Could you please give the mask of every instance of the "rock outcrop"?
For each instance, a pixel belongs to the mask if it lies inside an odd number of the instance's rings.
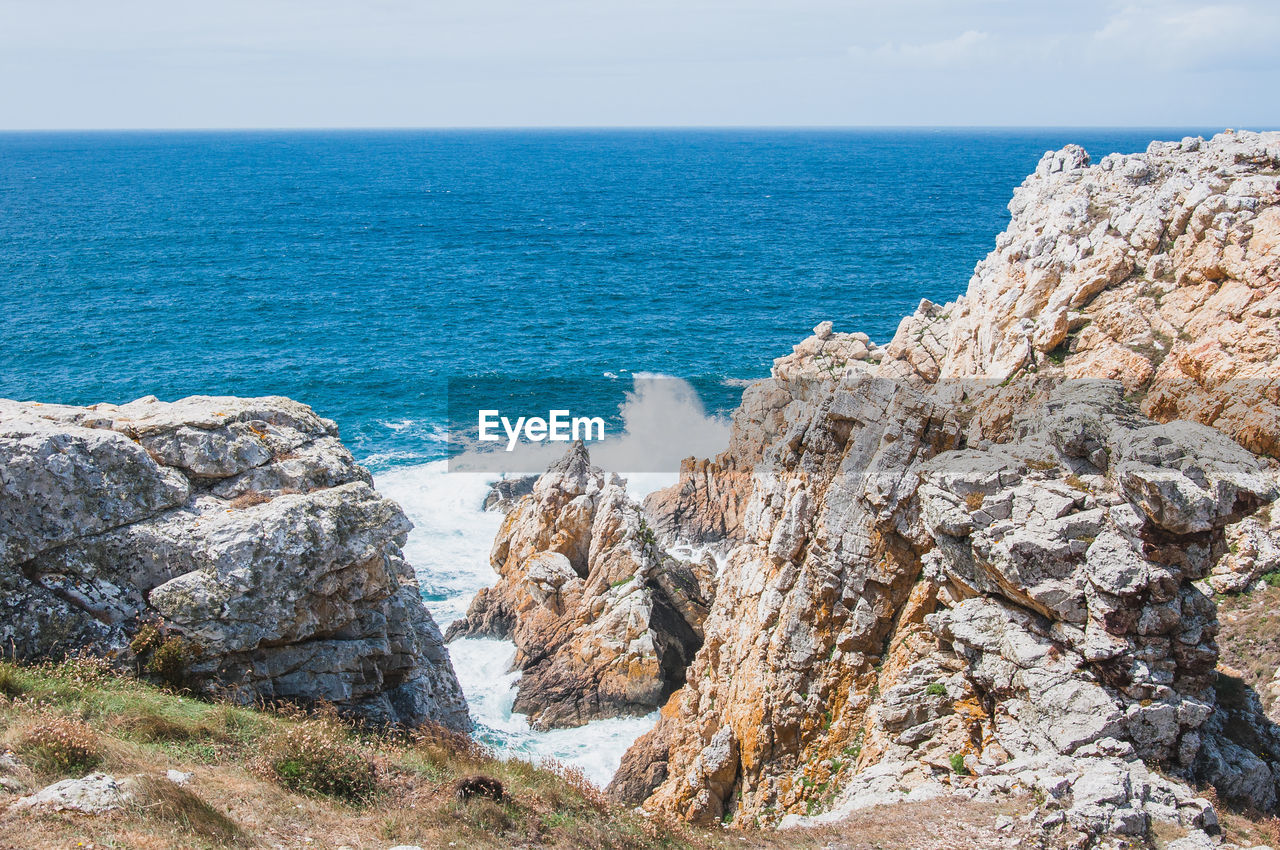
[[[600,717],[650,713],[684,682],[684,672],[702,642],[702,625],[709,607],[710,571],[705,564],[680,561],[662,553],[637,504],[628,497],[622,482],[591,466],[586,448],[577,442],[509,512],[492,550],[491,561],[501,580],[477,594],[465,618],[451,625],[448,638],[471,635],[510,638],[518,646],[514,664],[522,673],[514,710],[528,714],[535,728],[576,726]]]
[[[324,700],[380,723],[436,721],[461,730],[470,727],[467,709],[437,627],[423,606],[413,573],[400,551],[410,524],[396,504],[382,497],[339,440],[335,424],[285,398],[193,397],[165,404],[149,397],[124,405],[62,406],[0,401],[0,642],[17,658],[38,659],[86,649],[140,666],[150,649],[135,639],[144,628],[177,640],[166,653],[164,672],[190,686],[247,700]]]
[[[706,624],[704,644],[657,724],[626,756],[610,790],[649,809],[704,822],[765,823],[933,793],[992,794],[1020,790],[1044,793],[1044,826],[1093,836],[1144,833],[1153,820],[1174,821],[1202,836],[1217,830],[1212,810],[1185,783],[1211,783],[1224,801],[1270,811],[1277,807],[1280,735],[1244,684],[1217,669],[1216,615],[1209,588],[1246,585],[1275,567],[1271,504],[1276,499],[1280,346],[1275,319],[1280,278],[1280,134],[1227,133],[1213,139],[1153,144],[1146,155],[1106,157],[1097,167],[1075,146],[1047,156],[1011,202],[1012,222],[957,303],[922,303],[875,362],[825,324],[744,395],[728,451],[711,461],[686,461],[679,484],[645,501],[665,541],[717,546],[729,553]]]
[[[1145,154],[1105,156],[1096,166],[1078,145],[1047,154],[1010,201],[1011,225],[997,238],[995,250],[977,266],[966,295],[942,307],[927,302],[905,319],[885,351],[880,375],[922,381],[978,379],[997,383],[1032,372],[1072,378],[1117,379],[1139,400],[1142,413],[1159,422],[1184,419],[1212,425],[1253,451],[1280,456],[1280,156],[1280,133],[1223,133],[1208,141],[1153,142]]]

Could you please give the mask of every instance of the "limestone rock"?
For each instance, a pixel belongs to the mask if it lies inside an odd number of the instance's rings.
[[[165,633],[186,640],[185,674],[195,687],[249,701],[264,699],[327,700],[348,711],[382,722],[438,721],[455,728],[469,727],[468,713],[438,630],[422,604],[416,581],[400,550],[410,526],[399,507],[379,494],[336,436],[336,426],[300,404],[284,398],[192,397],[168,404],[148,397],[128,404],[81,408],[0,400],[0,612],[0,639],[21,658],[55,657],[84,647],[132,665],[131,639],[145,621],[158,620]]]
[[[13,803],[10,810],[30,810],[42,812],[53,812],[70,811],[85,814],[96,815],[122,808],[136,796],[128,780],[117,781],[115,777],[102,773],[92,773],[80,779],[70,779],[59,781]]]
[[[490,491],[486,496],[483,506],[486,511],[497,511],[505,514],[509,512],[522,497],[531,493],[535,482],[538,476],[530,475],[513,478],[502,478],[492,483]]]
[[[449,636],[482,635],[510,638],[517,644],[515,666],[522,671],[514,710],[528,714],[535,728],[577,726],[599,717],[651,713],[684,681],[684,671],[702,641],[702,624],[708,608],[711,577],[705,567],[666,556],[636,503],[627,496],[624,485],[591,465],[585,447],[577,442],[535,484],[507,516],[490,558],[501,580],[476,595],[466,617],[450,626]]]
[[[1224,531],[1228,550],[1213,567],[1207,581],[1217,593],[1235,593],[1248,589],[1260,576],[1280,570],[1280,525],[1277,525],[1271,505],[1267,505],[1256,514],[1227,527]]]
[[[880,647],[919,570],[917,544],[922,541],[909,531],[916,472],[925,459],[954,444],[960,434],[945,412],[898,384],[849,373],[824,396],[792,401],[783,418],[788,428],[767,449],[754,474],[751,498],[744,515],[744,543],[730,552],[706,626],[706,641],[688,673],[688,684],[673,697],[650,740],[665,740],[668,752],[667,776],[644,805],[705,821],[718,819],[728,810],[746,818],[803,808],[808,790],[830,781],[831,759],[844,760],[865,712],[867,702],[856,693],[868,685]],[[631,774],[645,751],[631,750],[620,772]]]
[[[1128,392],[1145,392],[1141,411],[1160,423],[1182,418],[1213,425],[1253,451],[1280,455],[1280,306],[1280,133],[1238,133],[1178,142],[1153,142],[1145,154],[1107,156],[1095,165],[1078,146],[1047,154],[1010,201],[1011,222],[988,257],[978,264],[965,295],[944,307],[925,302],[903,322],[887,348],[880,375],[923,381],[978,379],[998,383],[1033,370],[1077,378],[1120,379]]]

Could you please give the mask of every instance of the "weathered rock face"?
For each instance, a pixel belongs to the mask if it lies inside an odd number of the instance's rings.
[[[679,483],[671,488],[652,493],[644,500],[644,511],[661,539],[668,542],[677,540],[696,545],[714,543],[726,549],[740,542],[743,534],[743,513],[751,493],[751,473],[766,449],[785,427],[784,412],[793,399],[792,389],[788,384],[779,381],[755,383],[745,389],[741,403],[733,415],[729,449],[713,460],[688,458],[682,464]]]
[[[1226,134],[1211,140],[1156,145],[1138,157],[1109,157],[1093,169],[1078,147],[1047,156],[1011,203],[1012,223],[956,304],[923,304],[900,327],[878,364],[824,324],[743,397],[729,450],[712,461],[687,461],[679,484],[645,502],[666,539],[731,549],[706,626],[706,642],[655,729],[630,750],[610,790],[652,809],[707,822],[732,813],[737,824],[947,788],[976,794],[980,789],[1055,786],[1053,821],[1086,834],[1143,832],[1152,817],[1209,830],[1211,816],[1177,780],[1155,779],[1144,764],[1217,787],[1222,798],[1268,810],[1277,806],[1280,740],[1251,691],[1217,671],[1216,608],[1199,581],[1220,589],[1248,584],[1275,567],[1276,466],[1252,453],[1276,454],[1280,350],[1277,323],[1280,134]],[[960,779],[957,764],[980,778]]]
[[[637,504],[628,497],[620,481],[591,466],[585,446],[576,442],[561,461],[552,466],[507,516],[490,556],[501,580],[477,594],[465,618],[450,626],[449,637],[476,635],[510,638],[518,646],[514,666],[523,671],[514,710],[528,714],[535,728],[577,726],[599,717],[649,713],[661,705],[684,681],[684,672],[702,641],[702,625],[708,609],[711,575],[708,566],[680,561],[662,553]]]
[[[1142,393],[1141,412],[1159,422],[1184,419],[1212,425],[1255,452],[1280,455],[1280,137],[1280,133],[1223,133],[1208,141],[1154,142],[1145,154],[1108,156],[1092,167],[1087,153],[1076,145],[1045,155],[1037,169],[1013,195],[1010,227],[997,238],[996,248],[976,269],[965,296],[943,307],[927,303],[903,321],[885,352],[881,375],[928,381],[976,378],[999,382],[1031,370],[1074,378],[1118,379],[1130,393]]]
[[[338,438],[335,424],[284,398],[191,397],[170,404],[148,398],[120,406],[69,407],[0,401],[0,640],[21,658],[50,657],[85,648],[131,661],[130,640],[143,622],[154,620],[189,643],[184,671],[198,686],[247,699],[329,700],[339,707],[377,720],[413,723],[430,720],[468,729],[468,713],[440,634],[420,599],[418,585],[400,550],[410,525],[397,505],[379,495]]]
[[[944,409],[899,383],[852,375],[843,385],[811,401],[795,400],[786,412],[787,430],[779,436],[756,471],[754,491],[744,516],[745,543],[730,553],[706,627],[706,643],[689,671],[689,680],[651,736],[667,750],[668,774],[646,805],[701,820],[720,818],[727,810],[751,818],[804,805],[810,786],[805,766],[839,758],[861,723],[867,700],[858,694],[872,684],[885,640],[920,571],[919,559],[925,539],[913,529],[917,469],[929,458],[957,444],[960,428]]]
[[[1011,422],[1012,443],[965,450],[953,410],[922,391],[885,379],[849,374],[817,402],[794,402],[786,418],[793,423],[756,470],[746,542],[732,552],[706,626],[706,643],[656,728],[628,753],[613,790],[650,808],[706,821],[731,813],[752,820],[825,809],[842,786],[867,791],[853,777],[867,770],[901,793],[950,779],[958,757],[975,773],[995,770],[1010,759],[1086,757],[1090,746],[1110,740],[1131,756],[1216,785],[1225,798],[1268,809],[1276,804],[1280,735],[1249,700],[1220,701],[1213,601],[1196,587],[1224,548],[1224,530],[1277,496],[1274,470],[1216,430],[1192,423],[1154,424],[1125,402],[1118,382],[1072,382]]]
[[[1216,784],[1224,795],[1268,810],[1277,803],[1275,778],[1237,793],[1230,787],[1238,771],[1221,763],[1219,749],[1238,749],[1206,721],[1225,712],[1218,698],[1216,615],[1212,601],[1194,583],[1206,576],[1223,543],[1223,528],[1278,495],[1273,470],[1219,432],[1194,423],[1152,424],[1125,403],[1118,382],[1085,382],[1059,387],[1045,406],[1015,421],[1016,442],[982,451],[951,452],[925,466],[920,489],[923,522],[936,543],[925,559],[926,576],[939,583],[940,610],[926,619],[942,650],[963,658],[967,681],[988,709],[983,738],[964,751],[981,753],[987,733],[1014,758],[1046,753],[1070,754],[1105,737],[1129,743],[1140,758]],[[1280,736],[1258,713],[1250,722],[1257,736],[1251,760],[1267,774],[1280,766]]]

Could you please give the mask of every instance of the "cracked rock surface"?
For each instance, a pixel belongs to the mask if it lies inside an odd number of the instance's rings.
[[[182,674],[197,687],[250,702],[262,699],[324,700],[378,722],[438,722],[464,730],[471,722],[438,629],[422,604],[415,578],[401,551],[410,524],[398,506],[374,491],[371,478],[342,445],[335,424],[286,398],[191,397],[167,404],[150,397],[127,404],[78,407],[0,401],[0,641],[19,658],[55,657],[85,648],[133,665],[132,640],[144,623],[158,622],[164,634],[183,639]]]

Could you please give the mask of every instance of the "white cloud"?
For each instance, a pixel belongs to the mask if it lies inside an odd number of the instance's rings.
[[[1146,0],[1121,6],[1092,36],[1092,47],[1098,53],[1157,70],[1243,70],[1280,65],[1280,52],[1275,49],[1280,40],[1280,9],[1273,3],[1220,3],[1212,4]]]
[[[976,30],[967,30],[953,38],[923,43],[904,43],[886,42],[877,47],[852,46],[847,50],[851,57],[870,67],[893,68],[909,67],[918,68],[947,68],[968,63],[990,53],[985,49],[989,40],[989,33]]]

